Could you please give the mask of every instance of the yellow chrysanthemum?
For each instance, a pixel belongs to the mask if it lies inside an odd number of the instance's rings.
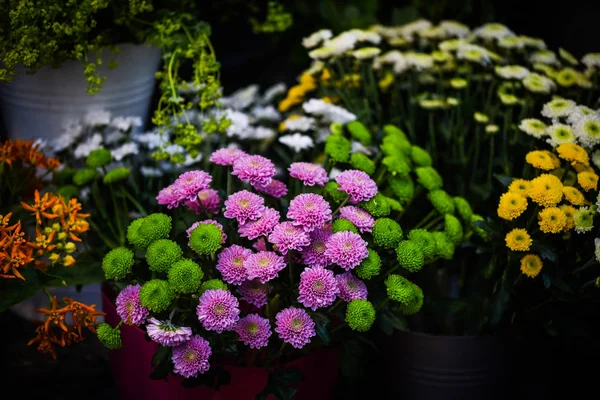
[[[585,198],[583,194],[576,188],[571,186],[564,186],[562,190],[564,195],[565,199],[571,203],[571,204],[579,206],[585,204]]]
[[[527,254],[521,259],[520,264],[520,269],[523,274],[531,278],[535,278],[542,271],[543,263],[539,256],[532,254]]]
[[[550,152],[542,150],[537,150],[529,152],[526,156],[526,162],[532,165],[533,167],[547,171],[552,170],[556,168],[561,165],[556,165],[555,159],[552,156]]]
[[[514,251],[529,251],[533,241],[528,233],[525,229],[516,228],[507,234],[505,238],[506,244],[508,248]]]
[[[548,207],[539,212],[538,217],[539,221],[540,230],[545,233],[557,233],[562,232],[567,222],[567,216],[562,212],[560,208],[556,207]]]
[[[577,211],[578,210],[574,207],[569,205],[563,205],[559,206],[560,210],[565,214],[566,220],[564,231],[569,231],[573,229],[574,227],[574,215]]]
[[[594,172],[594,169],[590,166],[575,162],[576,163],[572,163],[572,165],[576,171],[577,173],[586,172]]]
[[[508,220],[512,220],[519,217],[527,208],[528,204],[526,197],[518,193],[512,192],[508,192],[503,194],[500,198],[499,205],[497,211],[499,217]]]
[[[327,68],[324,68],[322,71],[320,79],[325,82],[327,82],[330,80],[331,76],[331,74]]]
[[[577,180],[580,186],[586,191],[592,190],[597,190],[597,187],[599,176],[592,171],[585,171],[577,174]]]
[[[311,91],[317,88],[317,84],[315,78],[311,75],[307,73],[303,73],[300,77],[299,81],[301,86],[305,89],[306,92]]]
[[[531,182],[523,179],[516,179],[511,182],[511,183],[508,188],[508,192],[518,193],[527,198],[529,190],[531,186]]]
[[[557,147],[558,156],[570,162],[576,162],[588,166],[589,164],[589,156],[586,150],[582,147],[576,144],[572,143],[563,143]]]
[[[554,206],[562,200],[563,194],[562,190],[563,186],[559,178],[550,174],[543,174],[531,180],[531,187],[529,191],[529,197],[536,203],[545,207],[549,207]]]

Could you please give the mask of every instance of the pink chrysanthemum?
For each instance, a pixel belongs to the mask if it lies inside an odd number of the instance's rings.
[[[300,349],[310,342],[312,337],[316,335],[314,322],[305,310],[293,307],[290,307],[279,312],[276,316],[276,326],[275,331],[284,342],[291,344],[295,348]]]
[[[117,312],[120,317],[126,324],[133,325],[138,325],[145,321],[149,314],[149,310],[141,305],[139,298],[139,294],[141,287],[138,283],[137,285],[128,285],[120,292],[116,299],[116,306]]]
[[[288,190],[285,183],[275,179],[272,179],[270,183],[266,185],[262,185],[258,184],[252,186],[259,192],[263,193],[276,198],[280,198],[288,194]]]
[[[338,296],[343,300],[347,302],[357,299],[366,300],[368,293],[367,288],[364,282],[356,277],[350,272],[345,272],[345,273],[337,275],[335,277],[339,291]]]
[[[268,284],[263,284],[257,279],[244,281],[240,287],[239,285],[239,290],[241,297],[241,299],[245,301],[250,304],[260,308],[267,304]]]
[[[301,194],[292,199],[288,209],[287,218],[291,219],[294,226],[298,226],[307,232],[311,232],[315,229],[323,227],[328,222],[332,220],[332,212],[329,204],[321,195],[310,193]]]
[[[280,217],[280,213],[276,210],[270,207],[266,207],[262,216],[258,219],[253,221],[249,221],[239,226],[238,232],[241,237],[245,237],[251,240],[253,240],[261,236],[268,236],[279,222]]]
[[[288,169],[291,177],[298,179],[302,181],[304,185],[312,186],[317,185],[323,187],[328,180],[328,176],[326,170],[322,167],[318,165],[312,163],[302,162],[296,162],[292,163]]]
[[[225,243],[227,239],[227,235],[225,234],[223,226],[218,221],[210,219],[206,219],[208,220],[198,221],[192,224],[186,231],[186,232],[188,239],[190,238],[191,234],[192,231],[201,224],[212,224],[216,226],[221,230],[222,236],[222,243]],[[188,246],[190,245],[188,241]]]
[[[206,189],[199,192],[196,200],[194,201],[200,206],[200,209],[204,208],[208,212],[213,214],[218,213],[221,205],[221,198],[220,198],[217,190],[213,189]]]
[[[366,211],[360,208],[353,206],[345,206],[340,209],[340,217],[348,220],[354,224],[358,228],[361,233],[367,232],[371,232],[373,225],[374,227],[375,222],[374,218]]]
[[[244,224],[246,221],[259,219],[263,215],[265,208],[263,198],[253,193],[246,190],[242,190],[231,195],[229,197],[225,202],[225,209],[224,216],[227,218],[236,218],[239,224]]]
[[[365,172],[357,170],[345,170],[336,177],[336,182],[341,186],[337,189],[344,192],[350,196],[349,201],[352,204],[356,204],[362,201],[367,201],[376,195],[378,190],[375,182]]]
[[[194,335],[188,342],[173,348],[172,359],[174,366],[173,372],[186,378],[195,377],[199,374],[202,374],[210,369],[209,359],[212,353],[212,351],[208,341],[198,335]]]
[[[238,299],[227,290],[219,289],[208,289],[201,296],[196,311],[199,320],[203,325],[206,330],[212,330],[220,333],[226,330],[232,330],[239,319],[239,304]]]
[[[309,234],[301,228],[294,226],[289,220],[276,225],[268,238],[268,241],[276,245],[279,252],[286,254],[291,250],[300,250],[310,244]]]
[[[173,184],[160,190],[156,198],[159,205],[166,205],[168,209],[171,209],[180,206],[181,197],[177,191],[177,187]]]
[[[310,233],[310,238],[311,242],[309,246],[305,247],[302,251],[302,259],[303,263],[311,267],[325,267],[329,264],[329,260],[325,254],[326,247],[326,243],[332,234],[331,228],[322,228],[321,229],[317,229]]]
[[[233,148],[224,148],[216,150],[212,153],[209,159],[213,163],[224,166],[233,165],[234,162],[241,157],[248,155],[245,152],[239,149]]]
[[[253,185],[259,185],[263,186],[269,184],[276,173],[275,165],[268,159],[259,155],[249,155],[238,158],[233,164],[233,170],[231,174],[244,181],[248,181]]]
[[[268,319],[261,317],[257,314],[250,314],[245,317],[241,318],[236,325],[235,331],[239,336],[240,340],[251,348],[258,349],[268,345],[269,338],[272,334],[270,324]]]
[[[314,312],[318,308],[330,306],[336,300],[336,296],[338,292],[338,285],[334,276],[333,271],[319,267],[308,267],[300,274],[299,293],[298,301],[307,308],[311,308]]]
[[[191,201],[195,200],[200,192],[208,188],[212,180],[212,176],[204,171],[198,170],[193,171],[189,171],[182,174],[177,178],[173,185],[176,187],[176,191],[180,197],[180,204],[187,200]]]
[[[221,274],[224,280],[229,283],[235,285],[239,285],[247,279],[247,273],[244,264],[245,260],[254,253],[249,249],[234,244],[229,247],[224,249],[219,253],[216,268]]]
[[[244,263],[248,275],[248,279],[258,279],[261,283],[265,283],[272,279],[276,278],[278,276],[278,272],[285,268],[286,264],[284,258],[273,252],[262,251],[257,253],[256,253],[249,256]]]
[[[154,342],[164,346],[176,346],[188,341],[192,335],[192,328],[177,326],[168,321],[160,321],[154,318],[148,319],[149,324],[145,327],[148,335]]]
[[[266,241],[264,237],[262,237],[255,241],[254,245],[253,243],[253,248],[257,251],[267,251],[267,245]]]
[[[368,255],[367,244],[359,235],[349,231],[341,231],[334,234],[327,240],[325,254],[330,262],[338,265],[346,270],[352,269],[359,265]]]

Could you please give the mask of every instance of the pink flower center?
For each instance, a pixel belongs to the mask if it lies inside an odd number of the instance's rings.
[[[232,264],[239,266],[243,265],[244,259],[242,257],[238,256],[233,258]]]

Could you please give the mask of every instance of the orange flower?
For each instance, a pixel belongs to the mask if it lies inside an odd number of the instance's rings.
[[[54,295],[52,302],[52,308],[50,309],[40,308],[35,311],[46,315],[46,320],[44,324],[45,329],[48,330],[51,323],[59,326],[63,331],[67,332],[68,330],[67,326],[64,324],[65,314],[71,310],[69,306],[57,309],[57,299]]]
[[[41,218],[42,216],[49,219],[55,218],[59,217],[55,214],[50,213],[45,210],[51,209],[56,202],[59,198],[50,193],[46,193],[40,198],[39,190],[36,190],[34,196],[34,203],[30,205],[24,202],[21,202],[22,207],[27,210],[33,212],[36,218],[36,222],[40,225],[42,224]]]
[[[56,358],[56,352],[53,345],[54,344],[64,347],[64,340],[58,340],[55,335],[53,331],[49,331],[44,328],[44,325],[39,325],[36,329],[37,336],[30,340],[27,344],[28,346],[35,343],[39,343],[38,350],[44,353],[50,353],[54,360]]]

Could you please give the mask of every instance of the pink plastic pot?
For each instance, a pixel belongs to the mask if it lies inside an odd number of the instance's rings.
[[[123,345],[122,349],[109,352],[114,377],[122,399],[161,399],[185,400],[189,399],[200,400],[254,400],[256,395],[262,391],[267,383],[268,373],[265,368],[255,367],[225,366],[231,377],[231,383],[220,387],[220,391],[204,386],[189,388],[182,386],[182,377],[175,375],[169,375],[168,380],[153,380],[148,377],[152,372],[151,360],[157,348],[157,344],[146,340],[144,332],[138,328],[123,324],[121,330]],[[338,363],[339,353],[337,349],[318,351],[285,364],[286,366],[299,368],[305,376],[294,398],[301,400],[330,400],[333,396],[333,392],[338,376]],[[120,320],[114,305],[103,292],[103,309],[106,314],[106,321],[114,327]]]

